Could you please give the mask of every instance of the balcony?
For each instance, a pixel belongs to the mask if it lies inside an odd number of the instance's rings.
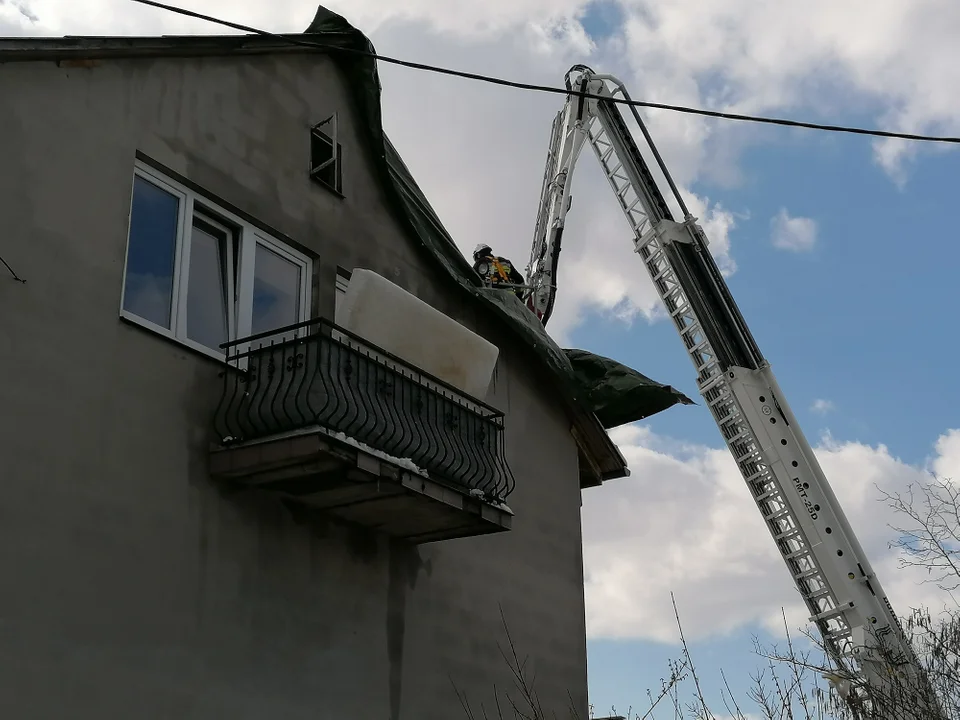
[[[213,422],[219,443],[211,452],[211,475],[317,507],[343,520],[418,543],[510,530],[512,512],[505,503],[515,484],[503,452],[503,414],[322,318],[227,344],[222,396]]]

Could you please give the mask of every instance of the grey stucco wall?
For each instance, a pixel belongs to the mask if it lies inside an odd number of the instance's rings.
[[[545,706],[565,718],[569,691],[579,712],[586,711],[586,672],[577,454],[562,411],[550,401],[550,390],[487,321],[444,288],[389,217],[353,131],[343,87],[326,59],[318,56],[110,61],[82,69],[47,63],[0,65],[0,148],[0,252],[29,282],[0,281],[0,471],[4,493],[0,509],[0,716],[14,718],[369,718],[421,720],[462,717],[451,678],[476,702],[490,706],[492,686],[513,687],[500,653],[502,608],[521,655],[529,656]],[[215,486],[206,474],[209,423],[217,397],[217,363],[118,319],[133,161],[139,150],[316,253],[318,312],[333,317],[335,265],[370,267],[479,331],[503,348],[490,402],[507,412],[507,451],[518,485],[509,503],[517,513],[511,533],[410,548],[284,505],[272,498]],[[340,200],[307,180],[308,126],[339,110],[346,199]]]

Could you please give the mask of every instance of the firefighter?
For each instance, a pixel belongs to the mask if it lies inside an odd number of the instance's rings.
[[[504,284],[522,286],[526,280],[522,274],[516,269],[511,261],[505,258],[493,255],[492,248],[486,244],[479,244],[473,253],[474,261],[473,268],[483,280],[487,284],[493,287]],[[523,289],[519,287],[513,291],[522,299],[523,295]]]

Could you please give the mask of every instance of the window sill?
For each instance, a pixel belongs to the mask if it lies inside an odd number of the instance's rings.
[[[157,325],[126,311],[120,310],[120,320],[126,324],[145,330],[167,341],[206,359],[215,361],[221,364],[225,363],[225,355],[192,341],[177,337],[169,330]]]
[[[312,175],[310,177],[311,182],[319,186],[331,194],[332,194],[342,200],[345,199],[345,195],[333,186],[318,178]]]

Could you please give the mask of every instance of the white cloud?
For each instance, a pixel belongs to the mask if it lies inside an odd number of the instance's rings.
[[[935,447],[935,455],[931,463],[931,469],[934,474],[943,479],[951,480],[956,483],[960,483],[960,467],[953,459],[960,457],[960,430],[952,430],[939,437]]]
[[[8,22],[12,24],[15,22],[19,24],[24,22],[35,23],[38,19],[31,10],[29,4],[26,0],[0,0],[0,21]]]
[[[827,414],[836,408],[832,401],[825,399],[816,399],[811,406],[811,411],[820,414]]]
[[[817,235],[817,223],[811,218],[790,216],[785,208],[781,208],[777,215],[772,218],[770,223],[771,229],[771,241],[774,246],[780,249],[796,252],[803,252],[811,250],[816,243]]]
[[[888,0],[880,4],[866,0],[810,0],[802,4],[766,3],[755,0],[727,0],[706,4],[693,0],[659,3],[654,0],[624,0],[631,11],[631,50],[636,68],[643,68],[660,102],[671,102],[700,95],[730,109],[750,113],[786,113],[828,118],[847,111],[872,118],[874,125],[905,131],[955,133],[960,125],[959,100],[945,89],[958,84],[960,49],[953,40],[960,29],[960,7],[952,0]],[[874,146],[877,161],[895,177],[905,172],[904,161],[916,154],[919,145],[877,140]]]
[[[583,517],[588,631],[591,637],[639,638],[667,642],[677,639],[669,592],[674,591],[689,640],[722,635],[743,627],[760,625],[777,634],[783,631],[781,608],[786,608],[790,630],[805,625],[807,614],[749,492],[727,450],[693,445],[657,435],[645,426],[626,426],[611,433],[631,466],[633,477],[584,492]],[[933,586],[917,584],[927,579],[925,574],[897,568],[897,554],[886,545],[894,536],[888,526],[896,517],[880,499],[879,488],[890,493],[905,488],[908,483],[927,480],[930,468],[944,476],[960,477],[960,430],[949,430],[937,440],[932,457],[925,467],[911,466],[894,457],[884,445],[873,447],[853,442],[840,443],[826,435],[815,451],[872,564],[899,613],[924,602],[938,608],[939,595]]]

